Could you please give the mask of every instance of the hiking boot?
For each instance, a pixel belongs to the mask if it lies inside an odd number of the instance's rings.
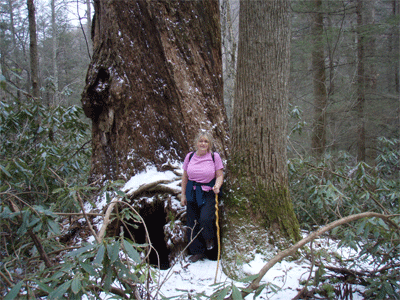
[[[197,260],[201,260],[206,257],[205,256],[203,253],[199,253],[199,254],[192,255],[189,259],[189,261],[193,263],[199,261]]]
[[[214,241],[213,239],[210,239],[206,240],[206,246],[207,250],[212,250],[214,247]]]

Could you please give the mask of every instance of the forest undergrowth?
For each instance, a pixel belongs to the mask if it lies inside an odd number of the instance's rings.
[[[83,121],[83,113],[81,107],[46,107],[32,100],[24,103],[12,103],[0,102],[0,222],[1,230],[0,253],[0,297],[7,299],[81,299],[83,295],[96,300],[102,292],[121,299],[135,298],[140,299],[156,297],[158,289],[148,283],[156,277],[146,260],[150,244],[135,244],[132,238],[123,237],[107,238],[96,233],[96,229],[90,226],[93,217],[105,217],[104,213],[93,214],[83,211],[84,203],[94,203],[95,196],[107,191],[108,201],[126,201],[126,195],[118,189],[118,183],[111,183],[107,186],[101,187],[86,184],[90,168],[90,133],[88,124]],[[292,158],[289,163],[291,194],[301,228],[311,234],[345,217],[371,212],[371,214],[338,224],[322,234],[339,241],[339,245],[350,247],[359,254],[351,261],[343,261],[343,267],[336,269],[324,265],[323,261],[343,259],[322,251],[314,252],[310,244],[305,245],[302,253],[315,263],[317,270],[312,278],[304,284],[304,295],[310,298],[317,293],[326,295],[327,299],[334,299],[338,292],[333,289],[331,271],[341,275],[334,280],[365,286],[365,299],[399,299],[400,284],[399,237],[400,214],[399,209],[400,187],[400,140],[382,137],[377,142],[375,162],[370,163],[358,162],[347,152],[326,154],[322,160],[316,161],[312,157]],[[251,278],[253,285],[243,288],[221,286],[214,295],[215,300],[224,298],[241,299],[247,293],[259,294],[264,286],[254,284],[261,275]],[[85,219],[84,225],[99,239],[87,244],[77,244],[73,237],[76,229],[69,225],[81,219]],[[128,205],[108,218],[116,218],[133,226],[141,222],[141,217]],[[366,261],[371,262],[368,270],[357,267]]]

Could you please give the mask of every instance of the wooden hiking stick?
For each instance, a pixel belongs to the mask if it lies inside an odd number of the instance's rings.
[[[215,194],[215,197],[216,219],[217,237],[218,247],[217,267],[215,277],[214,284],[216,283],[218,271],[220,256],[220,233],[219,224],[218,207],[218,194]]]

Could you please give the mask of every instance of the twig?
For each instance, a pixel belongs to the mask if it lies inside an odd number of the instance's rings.
[[[47,268],[51,268],[53,265],[50,260],[46,252],[45,251],[43,246],[38,237],[34,234],[32,230],[28,230],[28,233],[33,241],[39,253],[41,258],[44,262]]]
[[[301,290],[292,300],[296,300],[301,298],[306,289],[307,289],[308,283],[310,281],[312,274],[315,263],[315,258],[313,248],[313,241],[310,242],[311,258],[311,266],[308,278],[304,286]]]
[[[0,278],[1,276],[9,287],[13,287],[13,283],[11,283],[7,277],[3,274],[4,273],[0,271]]]
[[[61,216],[83,216],[85,214],[88,216],[104,216],[104,214],[102,213],[82,213],[84,212],[76,213],[70,213],[56,212],[52,212],[53,214]]]

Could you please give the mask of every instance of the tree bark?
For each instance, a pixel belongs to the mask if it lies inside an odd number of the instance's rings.
[[[228,141],[227,125],[222,93],[222,74],[220,30],[218,0],[190,1],[164,1],[124,0],[104,1],[96,0],[94,3],[95,13],[92,26],[94,54],[87,75],[86,86],[82,95],[82,102],[86,115],[92,120],[92,178],[101,177],[105,179],[126,179],[144,169],[147,164],[153,164],[159,167],[168,162],[182,159],[189,150],[194,137],[200,129],[211,130],[216,141],[216,151],[226,158]]]
[[[313,76],[314,98],[314,123],[312,135],[312,143],[311,147],[314,154],[318,157],[320,157],[324,154],[326,145],[326,119],[327,97],[325,65],[324,45],[323,38],[323,23],[322,0],[314,0],[315,11],[312,15],[312,20],[311,29],[313,38],[312,62]]]

